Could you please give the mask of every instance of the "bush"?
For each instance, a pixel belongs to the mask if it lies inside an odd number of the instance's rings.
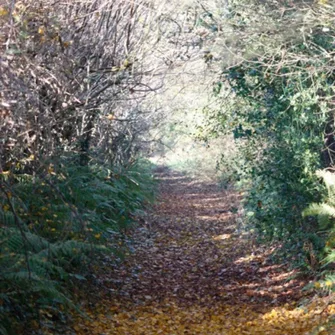
[[[268,241],[283,241],[286,249],[291,256],[303,259],[307,241],[312,244],[315,251],[320,253],[324,246],[323,237],[318,234],[319,227],[316,220],[304,218],[301,213],[308,204],[321,201],[325,194],[324,189],[314,174],[317,169],[330,166],[333,162],[334,122],[332,98],[335,77],[333,71],[334,62],[330,55],[334,44],[334,32],[328,24],[330,18],[334,16],[333,6],[316,6],[312,11],[307,8],[290,8],[279,17],[276,11],[268,10],[265,20],[276,26],[275,34],[272,41],[255,39],[262,33],[258,16],[245,18],[243,27],[236,26],[245,42],[244,54],[238,64],[226,68],[213,90],[217,100],[222,101],[221,108],[208,113],[208,125],[205,127],[210,136],[219,136],[223,134],[233,134],[240,153],[233,159],[241,164],[235,170],[235,177],[246,192],[244,201],[247,223],[258,231],[260,239]],[[243,15],[243,6],[236,5],[233,24],[238,17],[241,22]],[[289,32],[292,27],[304,27],[294,36],[285,33],[284,24]],[[273,41],[278,41],[278,46],[274,48]]]
[[[65,160],[53,159],[53,163],[45,163],[39,170],[39,175],[18,174],[14,171],[1,173],[0,218],[0,299],[1,323],[5,328],[1,331],[6,334],[5,329],[13,331],[29,326],[30,320],[40,320],[39,310],[49,309],[49,314],[58,315],[63,314],[64,308],[75,308],[68,289],[79,281],[85,280],[88,274],[94,272],[94,265],[99,264],[100,256],[114,254],[114,259],[120,256],[113,240],[114,233],[125,232],[132,224],[144,205],[153,199],[154,186],[149,169],[139,162],[135,162],[128,167],[112,169],[97,165],[83,167],[75,164],[76,160]]]

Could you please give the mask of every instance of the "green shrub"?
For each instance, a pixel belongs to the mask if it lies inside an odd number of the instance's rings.
[[[114,258],[118,257],[117,249],[113,239],[113,233],[125,231],[132,223],[145,204],[153,200],[154,192],[154,185],[149,168],[140,162],[136,162],[127,167],[112,169],[95,165],[83,167],[75,165],[75,161],[54,159],[38,169],[39,175],[20,174],[15,171],[1,174],[0,215],[0,309],[2,332],[17,330],[19,325],[23,326],[33,319],[39,319],[39,309],[52,308],[54,314],[61,313],[64,308],[74,308],[69,291],[70,286],[84,280],[88,273],[92,272],[95,264],[99,264],[100,254],[114,254]]]
[[[209,137],[230,134],[234,136],[238,152],[234,158],[221,161],[221,168],[229,179],[237,183],[244,191],[245,219],[249,227],[256,229],[260,240],[271,241],[281,241],[288,254],[300,264],[306,257],[306,243],[312,243],[314,252],[322,254],[324,238],[318,234],[319,226],[315,219],[303,217],[301,213],[309,204],[323,200],[324,189],[315,175],[316,170],[331,165],[333,160],[331,147],[334,135],[334,121],[332,101],[335,77],[332,70],[333,63],[330,59],[330,53],[334,44],[334,31],[328,27],[328,15],[333,15],[333,8],[326,13],[324,8],[315,8],[315,13],[292,11],[288,29],[295,24],[299,25],[303,16],[310,32],[298,32],[295,36],[285,36],[281,28],[286,21],[274,16],[270,19],[279,27],[273,40],[278,40],[280,47],[273,48],[269,41],[255,45],[252,58],[246,51],[245,56],[238,64],[224,69],[220,80],[214,85],[213,92],[217,101],[221,101],[221,107],[214,110],[206,111],[209,123],[203,127]],[[258,27],[253,25],[251,17],[250,30],[246,27],[240,31],[247,46],[252,44]]]

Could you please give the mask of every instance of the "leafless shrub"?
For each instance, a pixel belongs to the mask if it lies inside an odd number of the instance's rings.
[[[0,69],[1,101],[1,159],[2,169],[9,169],[18,161],[28,157],[37,157],[41,159],[65,152],[74,152],[81,153],[83,165],[89,158],[88,154],[90,147],[98,145],[110,153],[113,160],[122,139],[130,149],[132,142],[145,124],[145,117],[138,106],[147,93],[158,89],[162,84],[160,77],[163,70],[158,64],[150,66],[146,60],[155,42],[155,14],[149,1],[108,1],[104,0],[51,2],[47,1],[7,1],[1,6],[0,23],[2,27]]]

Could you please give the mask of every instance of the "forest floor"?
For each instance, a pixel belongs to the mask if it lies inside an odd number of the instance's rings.
[[[128,254],[122,263],[114,265],[106,264],[106,268],[97,280],[98,284],[90,293],[94,298],[82,305],[89,318],[78,318],[75,326],[76,334],[108,335],[193,334],[221,335],[258,334],[335,334],[335,330],[327,322],[332,319],[335,312],[335,306],[324,298],[311,298],[303,289],[308,283],[308,279],[302,277],[286,265],[274,264],[271,260],[272,247],[257,246],[251,237],[239,229],[238,211],[240,196],[237,192],[230,190],[222,190],[214,183],[195,180],[173,171],[163,168],[156,173],[160,183],[160,191],[157,203],[143,218],[127,239],[118,243],[127,245]]]

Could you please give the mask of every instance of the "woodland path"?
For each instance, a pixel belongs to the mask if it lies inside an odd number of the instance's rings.
[[[98,280],[108,293],[103,296],[97,294],[96,302],[85,308],[91,319],[79,321],[75,328],[78,334],[122,335],[181,334],[233,335],[244,334],[333,334],[320,326],[335,310],[333,305],[324,308],[312,303],[309,307],[299,308],[296,303],[303,298],[302,288],[308,283],[297,277],[295,271],[290,271],[283,265],[274,265],[269,258],[271,250],[255,246],[247,235],[238,230],[236,210],[239,204],[239,193],[227,190],[221,190],[214,183],[198,181],[161,167],[157,174],[160,184],[160,195],[157,203],[132,232],[129,240],[121,242],[130,246],[131,253],[122,264],[111,268],[106,265],[105,274]]]

